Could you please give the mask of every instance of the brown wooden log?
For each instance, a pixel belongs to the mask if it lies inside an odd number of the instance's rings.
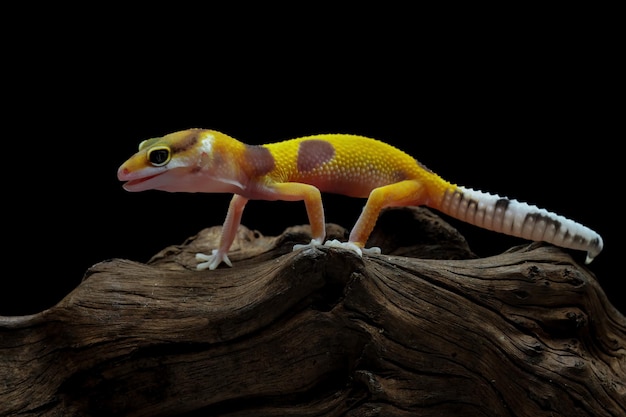
[[[352,416],[626,416],[626,319],[610,304],[592,273],[558,248],[533,243],[490,258],[477,259],[461,236],[443,221],[424,209],[393,209],[384,214],[371,241],[382,246],[384,255],[359,257],[349,251],[323,247],[292,252],[292,244],[308,240],[306,227],[291,228],[279,237],[265,237],[242,227],[231,257],[236,266],[210,271],[195,272],[193,255],[214,246],[220,228],[207,229],[181,246],[167,248],[146,264],[117,259],[100,263],[88,270],[82,283],[55,307],[32,316],[0,318],[0,415],[12,416]],[[345,230],[331,225],[330,237],[343,237]]]

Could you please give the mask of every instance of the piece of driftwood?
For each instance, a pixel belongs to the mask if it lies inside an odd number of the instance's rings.
[[[214,247],[220,227],[207,229],[181,246],[166,248],[146,264],[117,259],[100,263],[88,270],[82,283],[55,307],[28,317],[0,317],[0,414],[4,416],[525,416],[626,416],[626,319],[609,302],[593,275],[558,248],[531,243],[495,257],[476,259],[459,233],[425,209],[392,209],[384,213],[370,242],[382,246],[384,255],[359,257],[342,249],[321,247],[291,252],[292,244],[309,240],[306,227],[291,228],[279,237],[265,237],[242,227],[232,253],[234,268],[195,272],[193,254]],[[343,238],[346,230],[330,225],[329,236]]]

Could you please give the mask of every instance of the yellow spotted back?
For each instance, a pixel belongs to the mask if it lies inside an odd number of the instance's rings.
[[[269,149],[275,161],[275,168],[266,175],[274,182],[300,182],[314,185],[322,191],[339,193],[357,197],[366,197],[373,188],[394,183],[408,179],[417,179],[432,175],[411,156],[386,143],[373,139],[356,135],[342,134],[324,134],[298,138],[262,146]]]

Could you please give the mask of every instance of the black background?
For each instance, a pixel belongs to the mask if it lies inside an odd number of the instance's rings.
[[[619,254],[623,232],[621,154],[623,91],[619,91],[623,73],[609,11],[570,10],[548,11],[465,11],[371,10],[369,16],[322,11],[319,18],[307,19],[300,10],[269,21],[246,9],[229,16],[187,14],[183,20],[156,20],[140,14],[85,12],[82,18],[48,26],[29,41],[6,45],[3,76],[5,265],[0,288],[0,315],[33,314],[55,304],[77,286],[89,265],[114,257],[144,262],[167,245],[178,244],[205,227],[222,224],[230,196],[124,191],[116,178],[117,167],[135,151],[140,140],[191,127],[215,128],[253,145],[317,133],[344,132],[376,137],[402,148],[449,181],[532,203],[579,221],[603,235],[606,250],[589,266],[616,307],[626,312],[625,296],[619,290]],[[308,222],[302,203],[249,202],[242,223],[267,235],[279,234],[287,226]],[[475,252],[488,257],[523,241],[450,220],[468,239]],[[364,201],[325,195],[326,220],[351,228]],[[40,22],[29,21],[23,29],[34,30]],[[571,252],[581,263],[585,254]]]

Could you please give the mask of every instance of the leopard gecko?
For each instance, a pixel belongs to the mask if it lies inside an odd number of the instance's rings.
[[[216,130],[188,129],[141,142],[138,152],[120,166],[117,174],[125,189],[133,192],[153,189],[174,192],[232,193],[218,248],[209,255],[199,253],[197,269],[215,269],[222,263],[232,266],[227,254],[236,234],[246,203],[250,200],[271,200],[304,201],[313,238],[308,245],[296,245],[293,249],[322,244],[350,249],[357,253],[381,253],[379,248],[364,248],[382,208],[393,206],[426,206],[468,223],[490,230],[534,241],[544,241],[558,246],[587,252],[586,263],[591,262],[601,251],[604,245],[601,236],[589,228],[562,216],[523,202],[453,184],[443,179],[406,153],[380,140],[349,134],[319,134],[262,145],[248,145]],[[321,191],[368,199],[346,242],[325,241],[325,221]]]

